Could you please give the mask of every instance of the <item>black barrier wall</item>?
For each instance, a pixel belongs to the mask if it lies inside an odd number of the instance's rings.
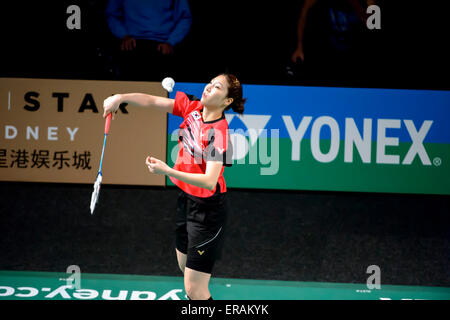
[[[376,265],[381,268],[381,284],[450,286],[449,256],[450,248],[449,219],[450,198],[446,196],[351,193],[294,192],[231,189],[228,194],[231,207],[226,240],[222,259],[217,263],[213,277],[355,283],[365,283],[369,275],[366,271],[368,266]],[[64,272],[69,265],[77,264],[85,273],[101,273],[181,276],[175,257],[174,225],[177,190],[173,188],[154,188],[113,186],[103,185],[99,206],[93,215],[88,212],[92,185],[21,183],[4,183],[0,184],[1,201],[0,206],[0,270],[19,270]]]

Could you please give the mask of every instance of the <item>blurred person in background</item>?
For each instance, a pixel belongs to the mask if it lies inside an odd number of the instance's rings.
[[[112,34],[118,39],[116,57],[121,80],[154,80],[159,81],[166,76],[173,76],[175,70],[177,45],[183,41],[190,31],[192,19],[188,0],[109,0],[106,9],[107,23]]]
[[[367,28],[366,23],[368,16],[366,12],[368,6],[375,4],[375,0],[305,0],[299,15],[297,26],[297,45],[291,56],[291,76],[297,71],[296,77],[306,77],[311,80],[336,85],[343,84],[357,84],[364,78],[365,64],[376,59],[376,44],[371,42],[373,38],[370,33],[375,33]]]

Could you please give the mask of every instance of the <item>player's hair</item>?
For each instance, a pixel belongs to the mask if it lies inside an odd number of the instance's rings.
[[[240,82],[235,75],[227,73],[224,73],[220,75],[222,75],[227,78],[228,86],[228,98],[233,98],[233,102],[224,110],[229,110],[230,108],[235,112],[242,114],[244,113],[244,105],[247,99],[243,97],[243,91],[242,86]]]

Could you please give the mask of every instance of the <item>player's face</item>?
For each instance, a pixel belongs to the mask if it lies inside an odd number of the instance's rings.
[[[211,80],[213,81],[206,85],[202,95],[201,102],[204,106],[215,108],[224,108],[232,102],[232,98],[227,98],[228,92],[228,83],[226,77],[221,75]]]

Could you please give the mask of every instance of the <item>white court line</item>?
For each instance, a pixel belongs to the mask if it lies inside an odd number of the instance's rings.
[[[12,109],[11,108],[10,102],[11,98],[11,93],[12,92],[8,91],[8,110]]]

